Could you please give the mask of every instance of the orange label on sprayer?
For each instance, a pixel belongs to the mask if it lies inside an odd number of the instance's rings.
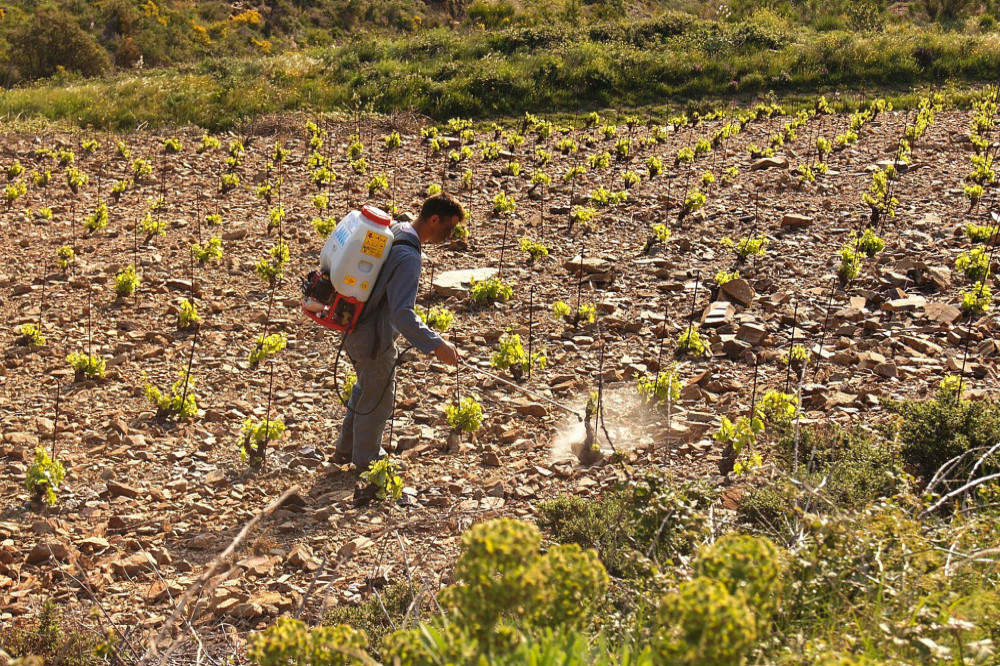
[[[387,237],[369,230],[366,234],[362,248],[362,253],[375,258],[381,258],[387,241]]]

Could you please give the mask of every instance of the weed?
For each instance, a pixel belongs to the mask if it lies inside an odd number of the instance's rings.
[[[106,361],[102,358],[96,355],[91,355],[80,352],[73,352],[66,356],[67,361],[74,370],[77,382],[85,376],[91,379],[106,377]]]
[[[481,427],[483,419],[483,410],[478,400],[472,396],[466,396],[457,404],[450,404],[445,407],[445,413],[449,426],[455,431],[468,433],[477,431]]]
[[[148,401],[157,408],[157,415],[162,416],[171,416],[183,419],[198,415],[198,410],[194,388],[195,382],[186,371],[181,370],[177,372],[179,377],[171,387],[169,393],[162,391],[157,387],[145,381],[145,394]]]
[[[360,474],[361,479],[376,487],[376,498],[381,502],[387,499],[398,500],[402,497],[403,484],[399,464],[391,455],[372,462],[367,470]]]
[[[57,459],[52,459],[43,447],[36,447],[34,461],[27,471],[25,481],[25,486],[28,491],[39,497],[44,497],[49,505],[54,505],[57,500],[56,492],[64,479],[65,470],[61,462]]]
[[[118,296],[129,296],[133,294],[139,285],[140,279],[137,274],[134,265],[130,265],[120,270],[119,270],[115,277],[115,282],[114,286],[115,292]]]

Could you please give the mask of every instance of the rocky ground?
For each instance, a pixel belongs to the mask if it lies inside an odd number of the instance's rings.
[[[49,597],[85,613],[101,606],[88,622],[120,626],[137,648],[165,622],[175,602],[255,514],[292,486],[294,493],[246,539],[194,607],[178,656],[196,654],[195,634],[213,637],[216,655],[239,654],[240,636],[289,612],[317,621],[328,606],[357,602],[387,582],[412,579],[432,590],[447,581],[461,532],[475,521],[497,515],[531,518],[536,501],[563,493],[596,495],[622,473],[613,461],[583,468],[567,453],[564,434],[578,427],[571,415],[467,370],[458,372],[413,353],[401,367],[390,445],[405,463],[403,503],[356,509],[351,504],[354,477],[328,460],[342,414],[332,360],[340,337],[308,321],[299,310],[298,277],[314,267],[323,240],[308,223],[314,216],[304,117],[257,124],[247,135],[240,189],[218,194],[226,147],[198,155],[199,131],[180,132],[181,153],[163,156],[163,135],[95,136],[103,145],[93,156],[80,149],[80,137],[57,133],[3,136],[1,162],[54,172],[48,188],[32,187],[0,216],[5,242],[0,249],[0,428],[0,490],[0,624],[32,612]],[[973,247],[962,231],[967,222],[986,224],[995,189],[972,214],[961,191],[970,167],[969,112],[938,113],[897,184],[898,214],[882,228],[887,250],[865,263],[861,278],[838,287],[835,253],[868,210],[862,202],[875,163],[891,158],[910,113],[888,113],[863,128],[856,146],[829,156],[829,173],[800,188],[793,168],[811,160],[816,136],[832,138],[847,127],[847,115],[815,116],[768,168],[755,168],[745,146],[765,143],[789,118],[759,119],[712,154],[675,168],[674,154],[720,126],[718,121],[670,132],[667,142],[636,151],[631,161],[588,172],[572,189],[560,179],[565,170],[614,145],[595,130],[574,130],[582,152],[566,157],[554,149],[559,133],[542,143],[552,154],[553,186],[529,193],[536,143],[533,135],[515,152],[524,169],[519,177],[499,175],[505,159],[484,163],[478,151],[462,168],[447,170],[447,150],[432,158],[412,116],[365,120],[362,139],[372,172],[386,173],[403,212],[416,212],[429,184],[442,182],[471,209],[470,239],[428,249],[419,303],[449,306],[457,315],[449,335],[467,360],[486,368],[500,334],[512,327],[547,351],[548,366],[520,383],[578,409],[599,383],[607,390],[605,414],[612,443],[635,469],[669,465],[679,474],[714,478],[720,450],[711,437],[721,417],[747,414],[752,397],[772,388],[801,390],[805,420],[875,425],[881,419],[880,397],[926,397],[945,374],[959,373],[970,334],[966,370],[974,392],[994,391],[998,350],[994,312],[970,324],[957,309],[965,281],[953,268],[956,255]],[[268,321],[268,289],[254,274],[254,265],[276,242],[267,231],[268,205],[253,195],[276,138],[289,150],[282,197],[290,256]],[[634,375],[666,366],[693,311],[712,347],[712,357],[678,362],[684,390],[671,409],[643,406],[634,393]],[[643,173],[648,155],[662,156],[666,173],[632,188],[626,203],[601,209],[591,228],[567,231],[570,200],[601,185],[618,191],[625,168]],[[340,177],[329,191],[331,215],[339,216],[366,201],[365,177],[353,175],[345,157],[353,122],[328,122],[325,149]],[[118,137],[154,166],[152,179],[111,204],[108,228],[89,235],[81,225],[130,164],[113,153]],[[202,415],[179,423],[159,418],[144,396],[144,380],[168,387],[189,361]],[[516,291],[508,303],[476,308],[441,274],[456,269],[501,268]],[[240,460],[238,442],[244,418],[264,418],[271,388],[271,415],[288,425],[260,472]],[[68,471],[54,508],[33,501],[23,483],[37,445],[53,449]],[[487,417],[475,443],[448,446],[443,407],[459,393],[479,396]],[[743,279],[717,290],[715,272],[734,268],[733,254],[718,242],[757,231],[772,239],[766,254],[738,268]],[[709,168],[717,177],[703,209],[678,223],[675,202]],[[65,184],[64,170],[34,148],[69,147],[90,182],[74,195]],[[246,357],[264,330],[286,332],[289,346],[270,363],[251,370]],[[65,355],[86,349],[108,360],[106,379],[76,381]],[[551,303],[596,303],[599,323],[577,327],[551,318]],[[163,192],[167,234],[146,240],[132,229]],[[793,338],[814,351],[801,385],[778,360]],[[220,234],[225,257],[218,265],[191,266],[190,244]],[[134,297],[116,298],[113,276],[136,259],[142,283]],[[195,301],[203,320],[198,334],[177,329],[176,310],[182,296]],[[18,346],[17,327],[41,320],[47,346]],[[522,236],[545,240],[550,255],[530,265],[518,244]],[[518,207],[508,221],[492,214],[492,198],[502,190],[514,195]],[[670,226],[672,239],[644,254],[652,223]],[[387,155],[378,139],[394,126],[404,134],[401,151]],[[56,250],[65,244],[74,247],[77,260],[64,272],[56,266]],[[471,189],[459,185],[464,167],[475,171]],[[718,178],[732,165],[741,171],[730,185]],[[211,211],[223,215],[221,228],[203,223]],[[51,222],[24,212],[52,208]]]

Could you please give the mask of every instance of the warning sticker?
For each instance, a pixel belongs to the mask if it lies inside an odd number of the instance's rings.
[[[369,283],[367,282],[362,282],[360,286],[361,289],[367,291],[369,287]]]
[[[355,285],[357,280],[354,276],[349,275],[344,277],[344,283],[349,286],[353,286]]]
[[[375,258],[381,258],[384,251],[387,240],[386,236],[368,230],[362,248],[362,253]]]

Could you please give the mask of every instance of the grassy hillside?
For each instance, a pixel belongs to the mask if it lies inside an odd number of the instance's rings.
[[[508,0],[424,4],[419,0],[380,2],[320,0],[232,7],[224,2],[95,1],[62,4],[14,2],[0,22],[0,75],[11,90],[0,96],[0,112],[39,115],[91,126],[126,129],[142,124],[193,123],[215,129],[228,128],[241,118],[271,112],[367,107],[380,111],[413,109],[440,119],[455,116],[492,117],[516,114],[659,105],[745,96],[910,87],[917,84],[962,85],[991,80],[1000,66],[1000,34],[996,28],[996,1],[925,0],[888,9],[877,0],[789,3],[756,3],[745,0],[710,7],[694,1],[669,11],[655,4],[625,4],[619,1],[541,0],[516,4]]]

